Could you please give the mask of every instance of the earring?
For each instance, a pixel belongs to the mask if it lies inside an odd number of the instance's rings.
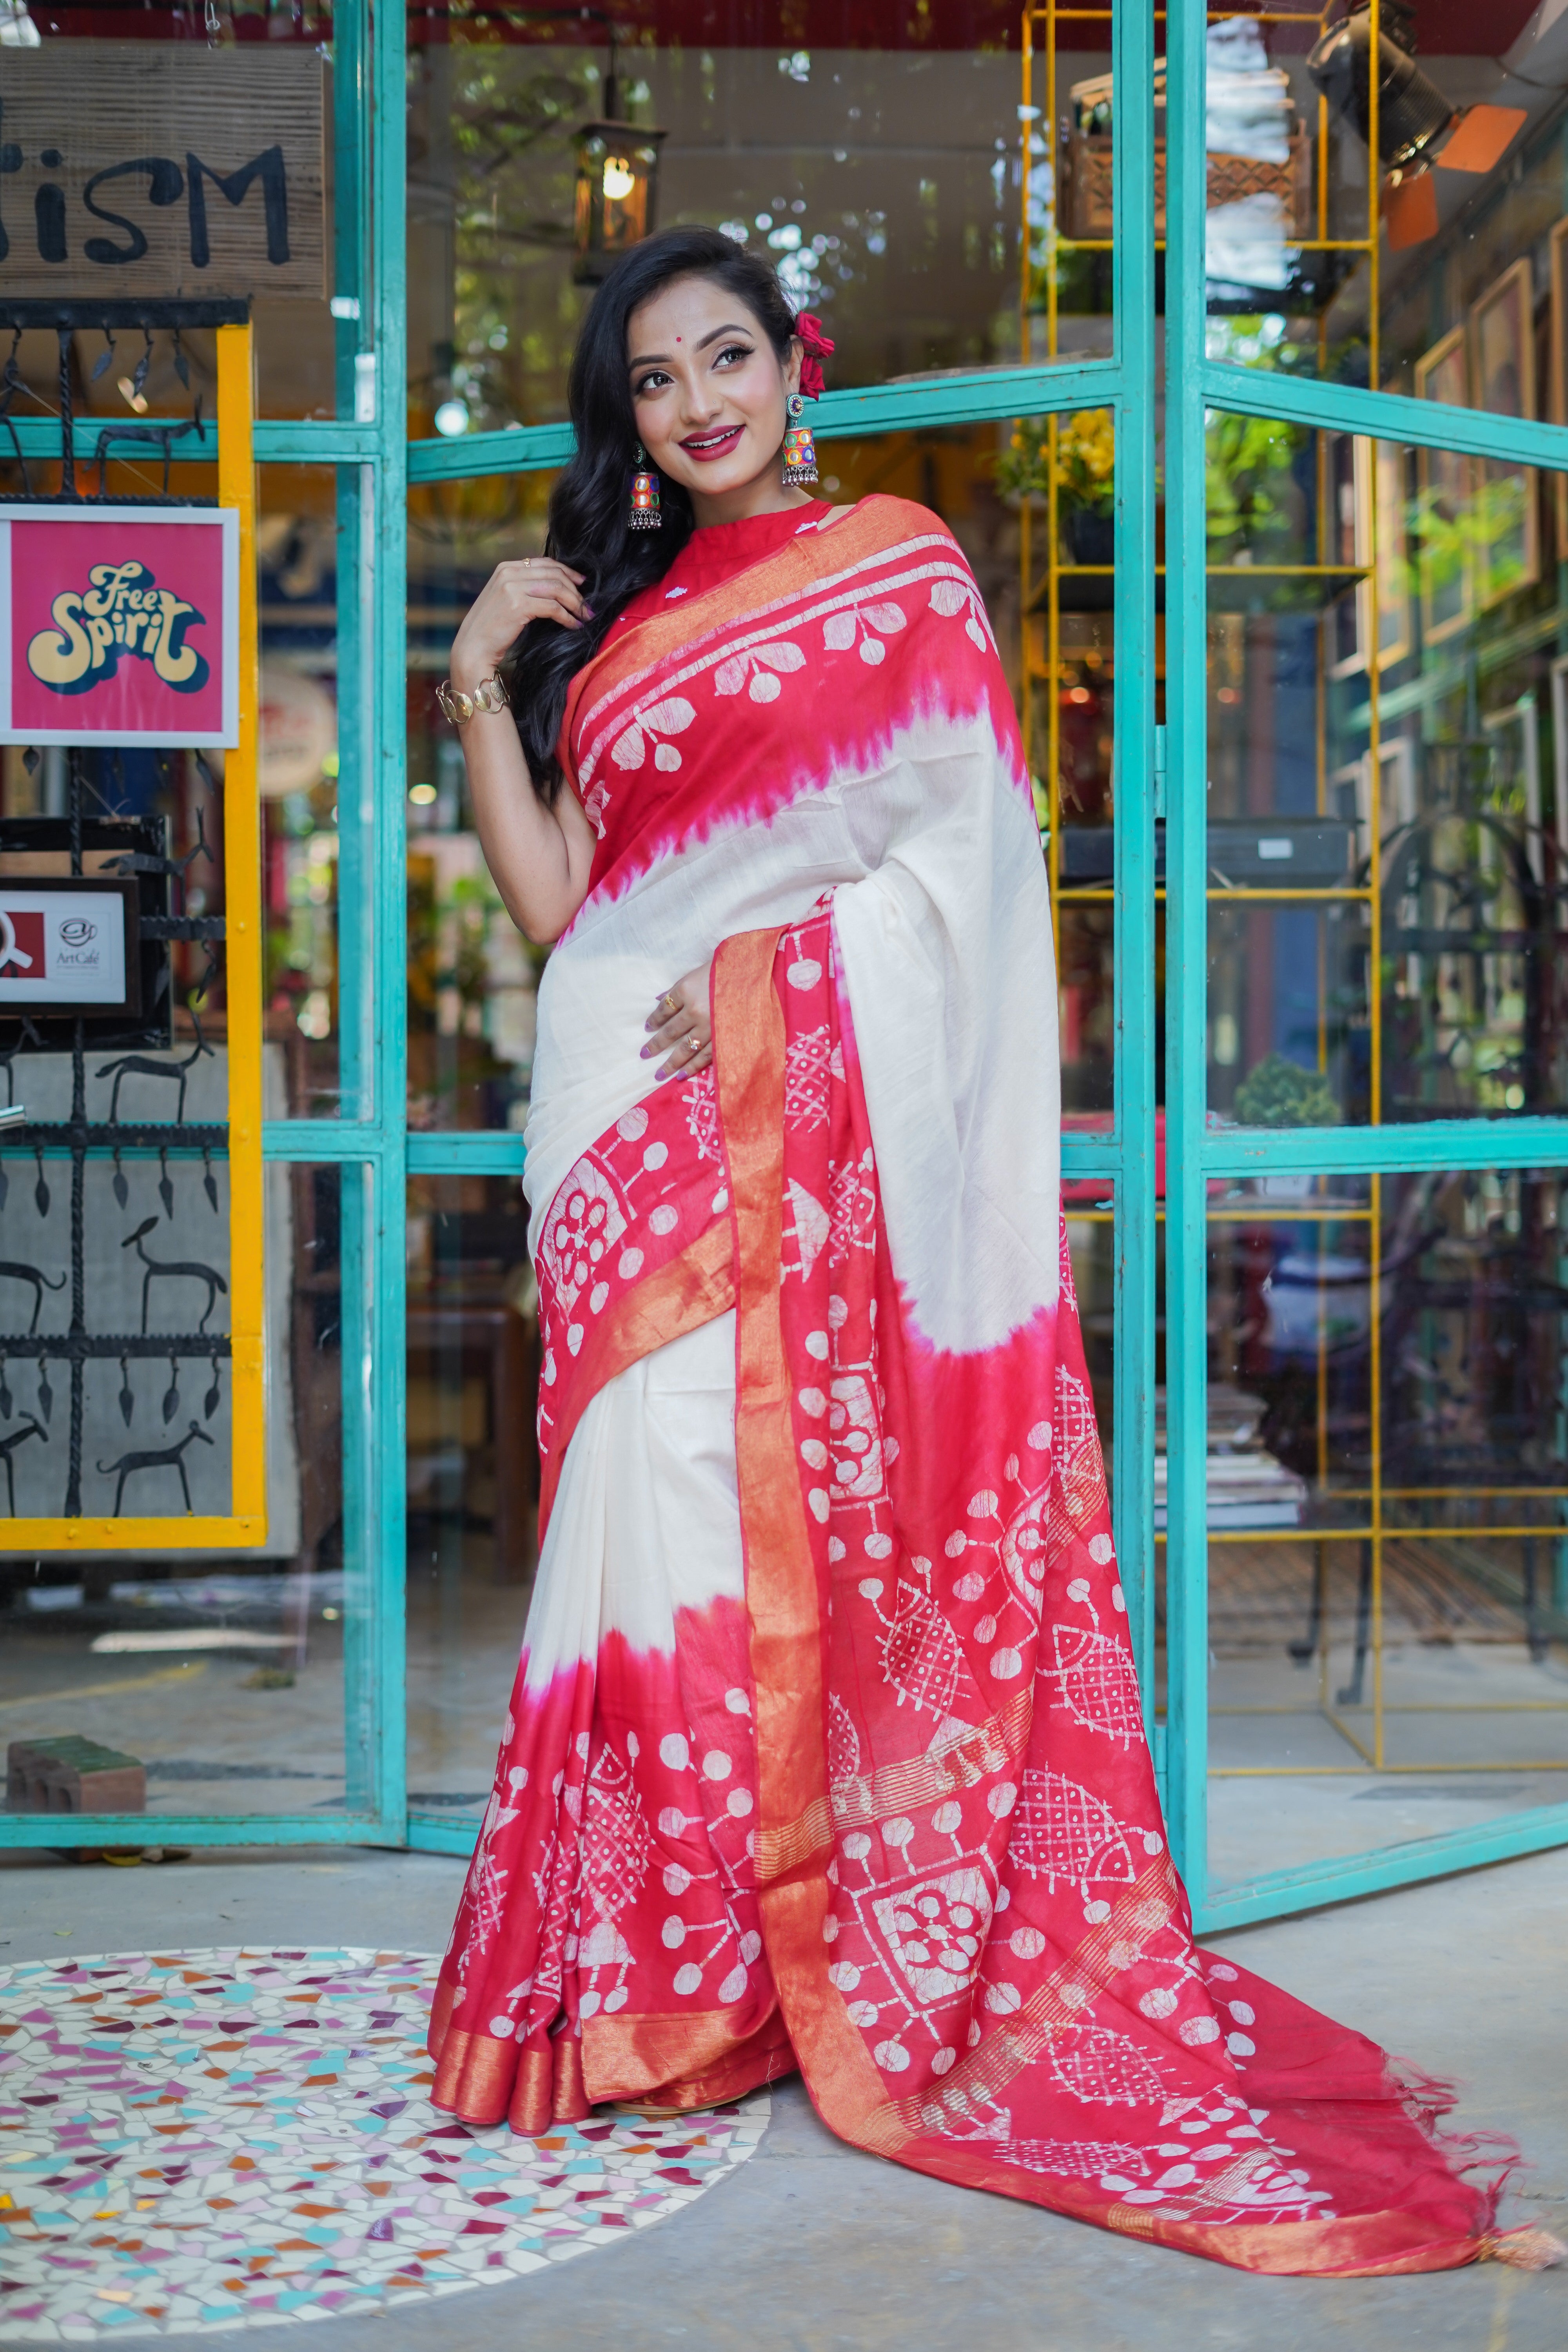
[[[662,525],[659,475],[649,467],[642,444],[635,444],[627,528],[634,530],[659,529]]]
[[[810,424],[802,422],[805,404],[800,393],[791,393],[786,399],[787,425],[783,446],[783,483],[786,488],[816,483],[818,476],[814,438]]]

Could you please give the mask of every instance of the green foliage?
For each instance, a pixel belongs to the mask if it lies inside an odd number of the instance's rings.
[[[1207,425],[1205,462],[1207,529],[1210,559],[1222,562],[1246,550],[1257,560],[1288,560],[1298,533],[1298,497],[1290,467],[1307,439],[1306,430],[1273,419],[1211,411]]]
[[[1308,1070],[1274,1050],[1251,1068],[1237,1089],[1234,1106],[1236,1118],[1246,1126],[1279,1129],[1338,1125],[1341,1114],[1326,1077],[1319,1072]]]
[[[1110,513],[1114,501],[1114,426],[1110,410],[1082,411],[1058,422],[1056,442],[1055,479],[1063,508]],[[998,487],[1006,497],[1045,497],[1052,478],[1049,424],[1046,418],[1021,420],[994,464]]]

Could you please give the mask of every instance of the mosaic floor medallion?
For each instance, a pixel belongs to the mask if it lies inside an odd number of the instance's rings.
[[[367,1951],[234,1948],[22,1965],[0,1971],[0,2340],[77,2342],[116,2330],[172,2334],[372,2311],[508,2279],[592,2250],[680,2209],[752,2154],[768,2120],[766,2096],[684,2120],[647,2121],[607,2114],[534,2141],[466,2127],[431,2107],[425,2031],[438,1963],[430,1956]]]

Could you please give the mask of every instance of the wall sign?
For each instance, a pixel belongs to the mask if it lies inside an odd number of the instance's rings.
[[[0,505],[0,742],[233,747],[238,740],[238,522],[234,510],[18,504]]]
[[[140,1009],[136,884],[130,880],[75,877],[68,879],[0,880],[0,1016],[18,1011],[116,1011],[132,1014]]]
[[[215,50],[197,43],[45,41],[38,49],[6,49],[0,88],[0,295],[210,296],[270,294],[324,295],[323,61],[316,51],[251,45]]]

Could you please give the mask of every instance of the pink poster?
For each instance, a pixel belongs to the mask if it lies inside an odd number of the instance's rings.
[[[233,509],[0,504],[0,742],[233,747],[238,740],[238,517]]]

